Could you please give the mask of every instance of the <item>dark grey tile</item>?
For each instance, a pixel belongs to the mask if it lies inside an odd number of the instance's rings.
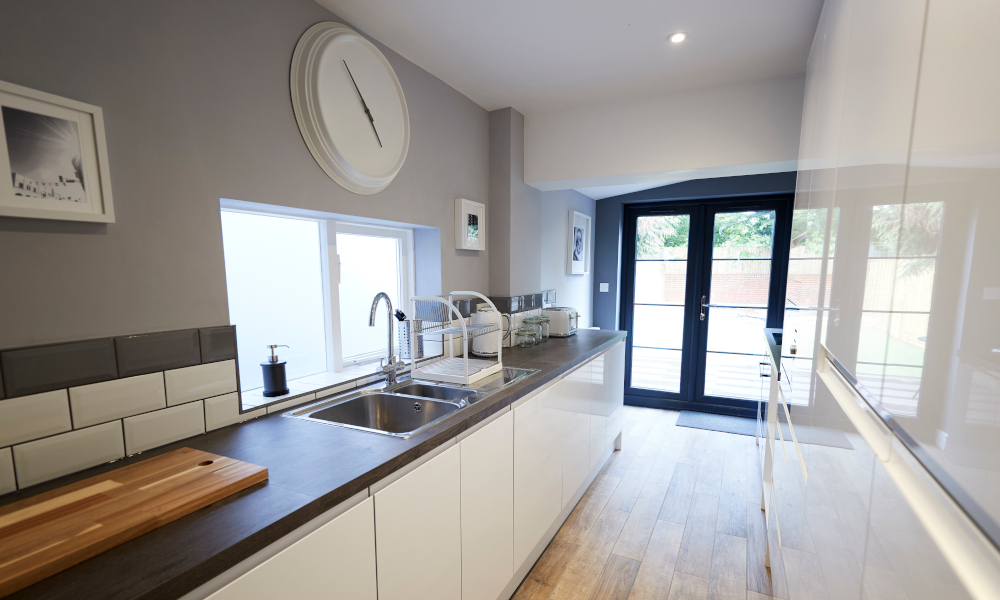
[[[199,329],[185,330],[120,337],[114,339],[116,351],[119,377],[127,377],[201,364]]]
[[[200,337],[201,355],[202,364],[232,359],[236,358],[237,350],[235,326],[219,326],[221,327],[203,328],[199,330]]]
[[[532,308],[542,308],[543,304],[543,293],[537,293],[531,295],[532,299]]]
[[[3,383],[6,397],[10,398],[114,379],[118,377],[115,355],[115,344],[112,338],[50,345],[0,352],[0,368],[3,372]]]
[[[2,371],[0,371],[0,400],[4,399],[5,397],[3,386],[3,382]]]
[[[522,305],[522,297],[518,296],[512,297],[490,297],[490,299],[501,313],[509,314],[523,310]]]

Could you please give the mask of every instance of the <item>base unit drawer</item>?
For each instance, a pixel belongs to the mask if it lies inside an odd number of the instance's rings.
[[[515,569],[523,563],[558,516],[562,506],[562,446],[560,436],[553,433],[559,431],[558,412],[549,407],[549,391],[545,391],[514,409],[514,561]]]
[[[462,600],[462,539],[461,534],[460,445],[455,445],[374,494],[378,593],[378,600]]]

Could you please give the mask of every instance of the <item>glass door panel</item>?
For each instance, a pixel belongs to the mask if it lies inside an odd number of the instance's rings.
[[[631,329],[633,333],[631,381],[632,387],[676,393],[681,391],[683,343],[685,327],[685,305],[691,220],[691,214],[638,216],[636,223],[633,305]]]
[[[760,363],[762,359],[762,329],[766,327],[771,286],[771,273],[776,217],[775,210],[753,210],[736,212],[717,212],[714,216],[709,291],[702,296],[702,319],[708,327],[705,349],[704,396],[743,399],[756,399],[760,397]]]
[[[620,328],[628,330],[626,345],[626,403],[644,406],[751,416],[762,391],[759,364],[764,358],[763,328],[781,326],[788,251],[790,243],[792,198],[789,194],[767,197],[666,202],[626,207],[626,225],[623,240],[623,273]]]

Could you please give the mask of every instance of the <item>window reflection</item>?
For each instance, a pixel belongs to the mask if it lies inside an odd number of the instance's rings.
[[[787,334],[782,363],[791,387],[791,394],[785,399],[792,404],[808,405],[812,387],[812,360],[815,355],[817,341],[823,338],[816,332],[822,332],[828,312],[839,215],[839,209],[814,208],[793,210],[792,229],[792,239],[789,260],[783,329]],[[796,351],[792,355],[793,344]]]
[[[856,374],[858,378],[875,396],[889,412],[904,416],[916,416],[924,358],[924,354],[944,209],[944,202],[879,205],[873,207]]]

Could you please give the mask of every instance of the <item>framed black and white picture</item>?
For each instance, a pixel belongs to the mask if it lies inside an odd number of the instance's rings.
[[[455,233],[456,237],[456,249],[481,251],[485,249],[485,205],[466,199],[456,199],[455,203],[456,219]]]
[[[584,274],[589,273],[589,258],[591,242],[591,217],[575,211],[570,211],[569,216],[568,247],[568,274]]]
[[[0,168],[6,179],[0,181],[0,216],[113,223],[114,217],[102,110],[98,107],[0,81]]]

